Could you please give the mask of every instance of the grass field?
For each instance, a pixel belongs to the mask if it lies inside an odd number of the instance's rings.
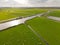
[[[50,45],[60,45],[60,22],[48,19],[47,17],[41,16],[42,17],[37,17],[26,22],[25,23],[25,24],[18,25],[14,27],[6,29],[5,30],[0,32],[0,45],[46,45],[38,36],[37,37],[35,33],[34,35],[34,32],[30,31],[32,30],[28,28],[28,25],[30,25],[35,32],[39,34],[39,35],[43,37],[43,39],[47,41],[49,44]],[[0,9],[0,21],[9,19],[17,17],[21,17],[21,16],[25,17],[30,16],[41,13],[46,12],[48,11],[45,9],[39,9],[33,8],[35,9],[31,8],[33,9],[26,9],[12,8],[7,8],[9,9],[6,8],[2,9],[4,8]],[[60,10],[56,10],[54,11],[49,13],[47,16],[53,16],[60,17]]]
[[[60,17],[60,10],[55,10],[53,11],[48,14],[49,16],[53,16]]]
[[[0,45],[45,45],[33,32],[28,28],[26,28],[28,27],[22,24],[20,25],[18,25],[18,26],[7,29],[4,31],[0,32]]]
[[[29,25],[37,32],[50,44],[48,45],[59,45],[60,43],[60,22],[56,22],[52,20],[47,19],[47,18],[42,17],[40,18],[36,18],[29,21],[28,20],[26,24]]]
[[[18,25],[18,26],[7,29],[5,31],[1,31],[0,34],[0,45],[44,45],[46,44],[42,42],[39,37],[38,37],[26,26],[22,24],[23,25]],[[25,17],[33,15],[42,13],[47,11],[48,10],[38,9],[0,9],[0,18],[1,16],[0,21],[10,19],[16,17],[24,16]]]
[[[0,18],[1,16],[0,21],[3,20],[4,20],[17,17],[22,17],[23,16],[24,17],[33,15],[43,13],[41,12],[46,12],[48,10],[38,9],[26,9],[14,8],[4,8],[0,9]]]

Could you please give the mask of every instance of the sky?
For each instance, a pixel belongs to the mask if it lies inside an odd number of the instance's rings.
[[[60,7],[60,0],[0,0],[0,7]]]

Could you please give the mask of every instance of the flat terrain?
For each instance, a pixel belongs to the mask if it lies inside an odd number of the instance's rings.
[[[18,25],[4,30],[4,31],[0,31],[0,45],[46,45],[46,43],[41,40],[41,38],[39,38],[40,35],[42,37],[42,39],[44,39],[49,45],[60,45],[60,22],[59,21],[55,21],[55,20],[48,19],[47,17],[43,15],[43,16],[40,17],[39,16],[35,18],[27,21],[25,22],[25,24]],[[34,9],[32,8],[32,9],[19,9],[19,8],[11,8],[10,9],[8,8],[8,9],[7,8],[4,8],[4,9],[2,8],[2,9],[0,9],[0,21],[2,21],[2,20],[8,20],[8,19],[15,18],[15,17],[27,17],[27,16],[32,16],[33,15],[39,14],[44,12],[47,12],[47,10],[50,10],[50,9],[48,9],[46,10],[46,9],[36,9],[35,7]],[[53,11],[51,11],[49,14],[47,14],[47,16],[55,16],[55,17],[60,17],[60,10],[53,10]],[[33,29],[33,31],[28,26],[29,25]],[[34,31],[35,31],[35,34]],[[36,35],[37,32],[37,35]],[[46,15],[46,14],[45,14]],[[38,36],[37,36],[38,35]]]
[[[32,32],[29,28],[28,29],[26,25],[20,24],[22,25],[18,25],[18,26],[7,29],[4,31],[0,32],[0,45],[44,45],[44,43]]]
[[[38,33],[50,44],[48,45],[59,45],[60,43],[60,22],[56,22],[47,18],[43,17],[38,18],[40,17],[38,17],[33,19],[29,21],[28,20],[26,24],[29,25]]]
[[[45,43],[40,40],[40,38],[35,35],[26,25],[22,24],[20,25],[18,25],[18,26],[7,29],[5,31],[1,31],[0,34],[0,45],[45,45]],[[38,9],[1,9],[0,12],[0,18],[1,16],[0,21],[5,20],[6,20],[17,17],[21,17],[21,16],[25,17],[34,15],[42,13],[47,11],[48,10]]]
[[[47,11],[48,10],[38,9],[26,9],[14,8],[4,8],[0,9],[0,18],[1,16],[0,21],[3,20],[5,20],[17,17],[24,17],[33,15],[42,13]]]
[[[52,16],[60,17],[60,8],[59,10],[55,10],[51,12],[47,15]]]

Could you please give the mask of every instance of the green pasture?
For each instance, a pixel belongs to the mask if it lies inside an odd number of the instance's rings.
[[[51,11],[48,15],[49,16],[53,16],[60,17],[60,10],[55,10]]]
[[[27,27],[25,24],[22,24],[17,26],[4,30],[6,31],[1,31],[0,34],[0,45],[45,45],[33,32],[28,28]]]
[[[31,20],[26,22],[26,24],[31,26],[34,30],[35,31],[43,37],[49,44],[50,45],[59,45],[60,43],[60,22],[58,22],[48,19],[44,17],[38,17],[36,18],[35,18]]]
[[[22,8],[24,9],[16,8],[3,8],[1,9],[0,10],[0,21],[3,20],[5,20],[17,17],[25,17],[38,14],[45,12],[47,12],[47,10],[43,9],[34,9],[36,8],[32,9],[26,9]]]
[[[38,33],[38,35],[40,35],[46,41],[49,43],[49,45],[60,45],[60,22],[49,19],[46,16],[45,17],[44,16],[34,18],[25,22],[25,24],[18,25],[4,30],[6,30],[0,31],[0,45],[45,45],[45,43],[36,34],[34,34],[34,32],[31,29],[28,28],[28,25],[30,25],[32,29],[33,29],[35,32]],[[0,21],[2,21],[2,20],[7,20],[12,18],[16,18],[16,17],[27,17],[28,16],[36,15],[36,14],[44,13],[44,12],[47,12],[48,10],[52,10],[52,12],[49,13],[49,14],[47,14],[47,16],[56,16],[56,17],[60,17],[60,10],[58,10],[56,9],[56,10],[53,10],[53,9],[38,9],[38,8],[28,8],[28,9],[27,8],[0,8]],[[46,14],[45,15],[46,15]]]

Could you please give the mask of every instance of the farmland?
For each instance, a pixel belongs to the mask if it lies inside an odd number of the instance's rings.
[[[47,45],[46,43],[48,43],[48,45],[55,45],[59,45],[60,43],[60,21],[56,21],[51,19],[48,19],[47,16],[51,16],[60,17],[60,10],[46,9],[41,9],[33,8],[29,9],[31,8],[26,9],[14,8],[9,8],[11,9],[7,8],[9,9],[5,8],[4,9],[0,9],[0,21],[5,20],[6,20],[18,17],[27,17],[38,14],[46,12],[50,10],[53,10],[49,13],[44,15],[47,15],[46,16],[42,15],[44,16],[39,17],[38,15],[37,17],[27,21],[23,24],[18,25],[4,30],[2,31],[0,31],[0,45]],[[28,26],[28,25],[31,27],[30,29]]]
[[[36,45],[45,44],[31,31],[29,31],[31,30],[24,25],[22,24],[20,25],[19,25],[15,27],[8,29],[7,29],[4,31],[0,32],[0,45],[5,45],[3,44],[8,45]]]
[[[29,25],[38,33],[43,37],[44,37],[45,40],[51,45],[59,45],[60,43],[59,44],[60,40],[59,38],[60,38],[59,34],[60,36],[60,23],[58,22],[56,22],[52,20],[48,19],[44,17],[40,17],[42,18],[36,18],[29,21],[28,20],[26,24]]]
[[[60,10],[56,10],[54,11],[53,11],[48,14],[49,16],[53,16],[60,17]]]
[[[8,8],[2,8],[4,9],[0,9],[0,18],[1,16],[0,21],[3,20],[5,20],[18,17],[25,17],[38,14],[42,13],[47,11],[48,10],[38,9],[24,9],[14,8],[10,8],[6,9]]]

